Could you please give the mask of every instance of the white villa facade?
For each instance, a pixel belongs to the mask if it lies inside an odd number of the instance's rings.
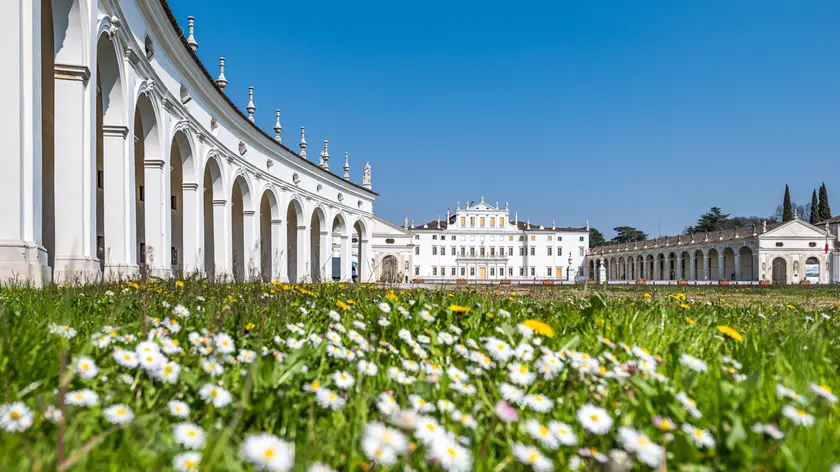
[[[517,212],[510,218],[508,205],[500,209],[498,203],[493,207],[482,199],[461,209],[458,203],[454,214],[448,212],[445,220],[432,221],[419,226],[404,224],[404,230],[412,234],[411,259],[407,263],[409,280],[422,280],[426,282],[466,281],[471,282],[493,281],[574,282],[576,275],[582,268],[589,242],[589,227],[572,228],[546,227],[532,224],[528,221],[519,221]]]
[[[587,256],[586,275],[589,280],[612,283],[635,283],[640,280],[652,283],[708,283],[757,284],[761,283],[790,284],[806,281],[819,284],[840,282],[840,235],[833,233],[827,221],[824,228],[819,228],[797,218],[782,224],[764,224],[759,228],[731,229],[708,233],[658,238],[641,242],[608,245],[591,249]]]
[[[0,60],[12,68],[0,76],[0,139],[4,144],[0,182],[0,279],[35,282],[130,278],[142,273],[158,276],[198,273],[221,279],[258,277],[284,281],[351,280],[351,253],[360,254],[359,279],[372,279],[373,202],[377,194],[371,189],[370,166],[365,165],[361,184],[351,182],[346,152],[341,176],[331,172],[326,139],[317,163],[307,160],[303,126],[297,153],[283,144],[279,108],[271,135],[254,123],[255,90],[245,84],[227,84],[222,57],[218,76],[211,75],[194,53],[199,47],[192,17],[185,35],[164,0],[7,0],[0,2]],[[246,112],[237,109],[227,94],[250,97]],[[334,245],[341,258],[340,274],[333,274],[330,254]]]

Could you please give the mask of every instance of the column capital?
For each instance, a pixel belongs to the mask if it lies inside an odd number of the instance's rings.
[[[212,202],[213,206],[225,206],[227,203],[227,201],[223,199],[214,199]]]
[[[89,81],[91,74],[89,67],[84,66],[61,64],[54,64],[54,78],[59,80],[80,81],[86,84]]]
[[[244,210],[242,211],[243,215],[247,216],[251,216],[255,215],[255,210]]]
[[[129,129],[125,126],[113,125],[103,125],[102,128],[103,136],[109,137],[113,137],[126,138],[128,134]]]
[[[198,183],[183,183],[182,185],[182,189],[185,190],[197,190],[199,186]]]
[[[159,169],[163,169],[164,165],[165,165],[165,161],[160,159],[144,159],[144,167],[146,168]]]
[[[278,225],[282,224],[282,220],[280,219],[273,219],[270,221],[272,225]]]

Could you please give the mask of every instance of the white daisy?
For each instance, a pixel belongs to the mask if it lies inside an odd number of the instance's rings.
[[[219,386],[208,383],[199,389],[199,395],[201,399],[205,401],[205,403],[212,403],[215,408],[222,408],[231,403],[232,399],[231,393]]]
[[[78,375],[82,378],[87,379],[91,379],[95,377],[98,373],[98,369],[94,361],[87,357],[82,357],[78,359],[76,364],[77,370]]]
[[[391,311],[391,307],[388,303],[384,302],[380,302],[378,305],[379,309],[384,313],[388,313]]]
[[[708,369],[708,365],[703,361],[687,354],[682,354],[680,357],[680,363],[685,366],[692,370],[699,372],[706,372]]]
[[[528,366],[525,364],[520,364],[519,362],[515,362],[508,365],[509,372],[508,376],[511,382],[520,386],[526,387],[532,384],[536,378],[536,373],[529,370]]]
[[[711,448],[715,447],[715,440],[708,430],[698,428],[688,423],[684,423],[681,428],[684,433],[693,441],[698,448]]]
[[[95,406],[99,403],[99,397],[97,393],[89,389],[84,389],[78,391],[68,392],[65,396],[65,403],[70,405],[90,407]]]
[[[266,433],[247,435],[241,447],[242,454],[248,462],[252,463],[256,468],[268,470],[274,472],[284,472],[290,470],[294,463],[294,450],[292,445],[271,434]]]
[[[171,415],[177,417],[181,418],[185,418],[189,415],[190,411],[189,406],[185,402],[177,400],[172,400],[168,402],[167,407]]]
[[[526,433],[539,442],[542,447],[553,450],[557,449],[560,444],[558,438],[551,432],[550,428],[544,425],[540,424],[540,422],[534,419],[530,419],[524,422],[523,427]]]
[[[613,423],[613,419],[609,415],[607,411],[602,408],[594,406],[590,404],[585,404],[578,410],[577,419],[586,430],[594,434],[600,435],[604,435],[610,430]]]
[[[23,402],[14,402],[0,406],[0,428],[7,432],[21,432],[26,430],[33,424],[33,413]]]
[[[321,388],[316,391],[316,400],[321,407],[336,410],[341,410],[345,404],[345,399],[326,388]]]
[[[342,390],[346,390],[350,388],[354,383],[354,379],[351,375],[344,371],[338,371],[333,374],[333,380],[336,386],[337,387]]]
[[[798,409],[789,405],[787,405],[782,408],[782,413],[785,417],[789,418],[792,422],[798,425],[809,427],[814,424],[814,417],[806,411],[802,409]]]
[[[546,396],[541,394],[529,394],[524,397],[523,401],[526,406],[532,410],[539,413],[544,413],[551,410],[554,404],[552,400]]]
[[[224,333],[219,333],[214,338],[214,342],[216,349],[220,352],[224,354],[229,354],[235,352],[235,344],[232,338],[228,334]]]
[[[569,425],[565,423],[556,421],[552,421],[548,423],[548,428],[561,444],[565,446],[572,446],[577,445],[578,439]]]
[[[826,385],[820,385],[813,383],[809,384],[809,388],[818,396],[825,399],[831,403],[837,403],[837,396],[832,393],[832,389]]]
[[[139,363],[138,358],[136,353],[131,351],[125,350],[117,347],[114,351],[113,356],[114,360],[122,367],[132,369],[137,367]]]
[[[442,468],[449,471],[464,472],[472,470],[472,459],[468,450],[446,436],[443,436],[433,442],[429,451],[429,457],[437,461],[437,464]]]
[[[112,424],[119,425],[130,423],[134,417],[134,413],[129,406],[122,404],[116,404],[105,408],[103,413],[107,421]]]
[[[539,449],[533,446],[527,446],[521,443],[514,443],[512,448],[513,456],[518,460],[524,464],[531,466],[532,469],[538,472],[548,472],[552,471],[554,467],[552,461],[544,456]]]
[[[181,453],[174,457],[172,464],[174,469],[179,472],[195,472],[199,471],[199,467],[202,454],[198,452],[187,452],[185,453]]]
[[[205,444],[206,437],[204,430],[192,423],[185,423],[177,423],[173,428],[173,437],[175,442],[183,446],[188,449],[199,450],[203,448]]]

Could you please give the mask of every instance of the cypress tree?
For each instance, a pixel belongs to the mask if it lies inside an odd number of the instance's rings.
[[[793,213],[791,201],[789,188],[786,183],[783,205],[783,210],[782,221],[785,222],[789,221],[793,219]]]
[[[810,211],[810,217],[809,222],[814,225],[821,221],[822,221],[819,209],[819,205],[818,201],[817,192],[815,189],[812,194],[811,204]]]
[[[832,217],[828,199],[827,190],[826,186],[823,182],[820,188],[819,193],[819,201],[818,205],[819,211],[819,221],[824,221],[829,219]]]

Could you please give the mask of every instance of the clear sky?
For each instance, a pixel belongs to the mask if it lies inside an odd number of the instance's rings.
[[[381,194],[374,205],[376,214],[400,224],[406,215],[418,223],[435,219],[460,200],[506,201],[531,223],[582,226],[587,219],[611,238],[614,225],[633,225],[651,234],[675,234],[713,205],[735,215],[770,215],[781,200],[786,182],[796,202],[809,203],[811,191],[825,181],[836,214],[840,210],[840,2],[835,0],[575,1],[532,2],[452,1],[399,2],[168,0],[184,28],[189,15],[196,16],[199,55],[215,76],[219,55],[227,57],[228,94],[244,109],[249,84],[255,86],[256,122],[270,132],[276,108],[281,107],[284,143],[297,150],[300,125],[306,125],[310,159],[317,159],[323,139],[330,139],[331,169],[340,174],[344,151],[349,151],[352,177],[359,183],[364,162],[371,161],[374,189]]]

